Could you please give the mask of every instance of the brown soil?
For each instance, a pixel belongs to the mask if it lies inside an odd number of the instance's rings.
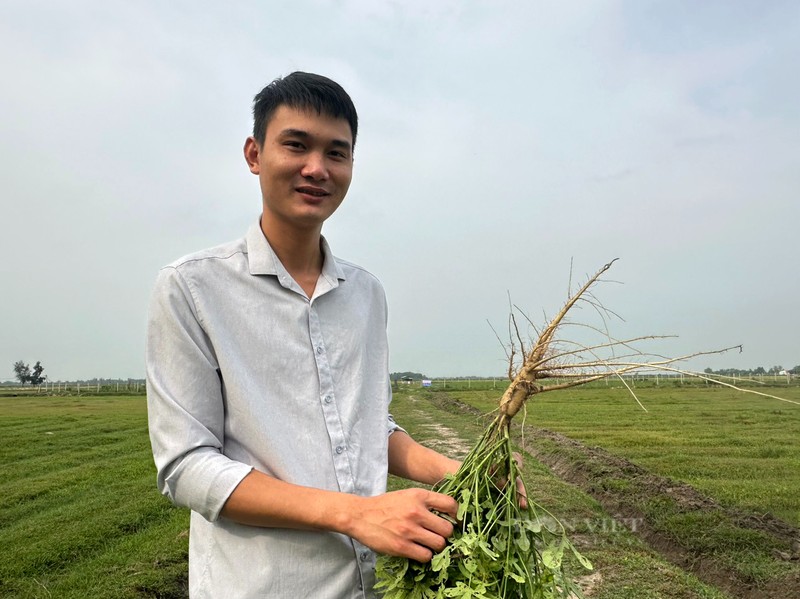
[[[526,426],[524,439],[520,439],[522,447],[530,454],[546,465],[560,478],[580,488],[598,501],[609,514],[614,514],[615,518],[638,522],[635,533],[670,562],[694,574],[700,579],[736,597],[747,599],[800,599],[800,575],[796,574],[769,584],[759,586],[709,556],[705,556],[683,546],[672,536],[657,529],[640,507],[650,499],[669,498],[681,513],[713,510],[738,528],[760,532],[773,538],[777,545],[787,548],[774,553],[775,560],[800,561],[800,529],[768,514],[755,514],[725,507],[687,484],[653,474],[631,462],[597,447],[590,447],[553,431]],[[479,411],[442,393],[432,401],[450,411],[480,415]],[[609,480],[624,481],[632,484],[619,487],[636,489],[634,494],[603,483]]]
[[[432,435],[421,437],[417,440],[422,444],[443,454],[456,459],[463,459],[471,448],[470,444],[458,435],[454,430],[435,421],[425,409],[415,407],[414,410],[416,418],[426,422],[418,426],[424,431]],[[419,400],[413,396],[409,396],[408,401],[414,406]]]

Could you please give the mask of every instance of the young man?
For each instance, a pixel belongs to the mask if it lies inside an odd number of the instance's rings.
[[[452,498],[422,489],[385,493],[387,472],[431,485],[460,464],[414,442],[390,417],[385,293],[377,280],[363,269],[334,257],[321,233],[323,223],[342,203],[351,180],[358,117],[349,97],[338,84],[322,76],[297,72],[269,84],[254,99],[254,134],[245,142],[244,153],[250,171],[259,177],[263,214],[241,240],[183,257],[160,271],[150,307],[147,342],[148,412],[159,489],[178,505],[191,507],[189,574],[191,598],[371,598],[375,551],[425,561],[445,545],[453,526],[431,510],[455,515],[458,506]]]

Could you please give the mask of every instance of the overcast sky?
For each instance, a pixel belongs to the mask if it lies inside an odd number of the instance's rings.
[[[505,352],[486,321],[505,331],[509,296],[538,323],[565,300],[572,262],[573,285],[612,258],[619,258],[609,277],[624,284],[602,284],[595,295],[626,320],[610,323],[615,335],[675,334],[657,349],[671,356],[743,343],[744,351],[692,361],[691,368],[800,365],[800,77],[800,4],[792,1],[463,1],[397,0],[219,2],[5,1],[0,6],[0,196],[2,204],[0,234],[0,380],[13,378],[12,362],[41,360],[51,380],[143,376],[145,310],[157,269],[183,254],[240,237],[261,211],[257,180],[247,169],[240,150],[251,126],[251,97],[273,78],[297,70],[322,73],[340,82],[351,94],[361,117],[353,183],[345,203],[323,230],[337,255],[365,266],[384,282],[390,306],[391,369],[443,376],[502,374]]]

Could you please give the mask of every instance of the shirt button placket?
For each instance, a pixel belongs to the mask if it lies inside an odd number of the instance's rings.
[[[309,329],[311,345],[315,360],[320,383],[320,396],[321,406],[326,426],[331,442],[331,449],[337,480],[342,491],[347,492],[353,492],[355,487],[346,451],[347,450],[346,441],[335,399],[335,395],[328,356],[319,324],[319,320],[315,305],[312,303],[309,307]]]
[[[360,544],[356,543],[355,547],[357,551],[358,563],[357,561],[360,577],[358,589],[362,591],[364,590],[363,580],[370,577],[373,566],[372,559],[372,552],[367,548]]]

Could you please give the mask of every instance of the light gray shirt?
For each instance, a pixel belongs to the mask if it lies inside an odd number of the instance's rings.
[[[386,332],[387,314],[384,292],[376,277],[357,266],[334,258],[323,238],[324,264],[313,295],[310,300],[280,262],[256,223],[243,239],[181,258],[160,271],[151,301],[147,337],[148,416],[159,489],[176,504],[191,508],[189,571],[190,594],[193,599],[276,598],[334,599],[372,597],[375,555],[368,548],[341,534],[246,526],[220,517],[220,511],[232,491],[253,468],[293,484],[367,496],[382,494],[386,488],[388,435],[397,428],[388,412],[390,389]]]

